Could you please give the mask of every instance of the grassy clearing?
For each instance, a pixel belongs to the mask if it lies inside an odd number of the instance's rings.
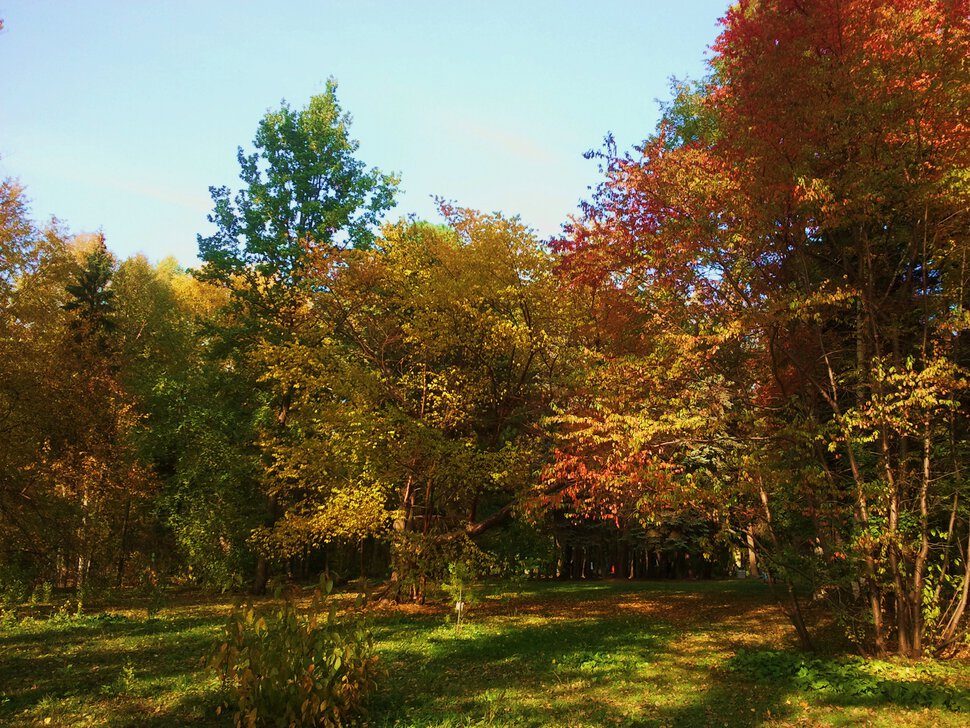
[[[968,716],[949,707],[915,708],[908,699],[916,683],[929,698],[970,699],[970,666],[965,663],[864,663],[825,659],[806,680],[791,671],[802,658],[794,652],[787,625],[762,584],[742,582],[531,584],[494,595],[473,608],[460,634],[445,621],[449,610],[440,606],[379,607],[374,610],[375,637],[388,675],[371,701],[371,724],[378,726],[466,726],[479,725],[564,726],[967,725]],[[183,597],[170,603],[156,620],[146,620],[144,611],[117,605],[102,615],[50,621],[25,621],[0,630],[0,725],[232,725],[228,718],[215,716],[219,685],[201,666],[200,658],[214,643],[229,607],[227,602]],[[838,689],[841,679],[854,679],[871,668],[880,687],[871,694],[849,694]]]

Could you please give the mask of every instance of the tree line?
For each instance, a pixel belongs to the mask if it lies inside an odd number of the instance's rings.
[[[610,138],[599,153],[603,181],[557,239],[541,241],[521,220],[440,201],[441,225],[410,218],[385,223],[399,180],[360,161],[333,83],[301,109],[284,104],[261,119],[250,153],[238,150],[241,186],[212,188],[214,234],[198,237],[201,265],[190,272],[171,260],[115,259],[100,236],[70,237],[59,223],[32,224],[22,189],[10,179],[0,186],[0,583],[131,584],[146,570],[219,587],[246,582],[261,592],[273,573],[298,576],[323,569],[383,577],[387,597],[418,599],[458,561],[483,571],[570,577],[715,576],[744,567],[771,577],[803,645],[813,644],[805,605],[824,605],[863,652],[876,654],[953,650],[965,638],[970,576],[970,514],[967,485],[967,263],[970,190],[968,6],[965,0],[763,0],[739,3],[727,11],[705,80],[674,83],[657,127],[635,150],[620,153]]]

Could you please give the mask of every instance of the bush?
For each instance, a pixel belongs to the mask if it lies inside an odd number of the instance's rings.
[[[29,581],[23,572],[10,564],[0,564],[0,609],[15,607],[26,602],[30,594]]]
[[[53,593],[53,586],[50,581],[44,581],[34,587],[32,594],[31,592],[30,602],[32,605],[41,604],[48,604],[52,601]]]
[[[454,606],[456,615],[455,628],[456,632],[460,632],[463,622],[465,613],[469,605],[477,603],[479,599],[475,575],[470,566],[464,562],[452,562],[448,567],[449,579],[441,584],[441,588],[449,597]]]
[[[223,707],[235,706],[236,726],[342,726],[362,710],[362,699],[373,688],[377,672],[377,661],[370,632],[356,615],[339,616],[330,597],[333,582],[323,581],[313,594],[308,611],[302,614],[292,598],[287,598],[266,614],[249,605],[235,608],[226,626],[226,638],[211,658],[210,665],[217,671],[230,698]]]

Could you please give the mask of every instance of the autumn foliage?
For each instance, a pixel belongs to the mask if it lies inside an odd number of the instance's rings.
[[[774,582],[803,646],[813,646],[812,615],[824,611],[864,653],[950,654],[965,640],[970,599],[970,491],[967,487],[970,245],[970,4],[964,0],[742,0],[726,11],[704,80],[674,82],[656,130],[631,152],[619,152],[611,138],[598,154],[603,181],[557,239],[543,243],[520,219],[440,201],[441,224],[407,218],[382,224],[399,180],[361,162],[333,81],[302,110],[284,104],[260,121],[251,155],[239,150],[241,188],[212,187],[214,233],[199,237],[201,267],[190,274],[171,262],[115,261],[101,240],[70,240],[56,224],[40,230],[29,221],[22,191],[10,181],[0,186],[0,360],[0,549],[15,578],[79,588],[99,580],[124,585],[139,568],[221,588],[327,573],[383,579],[385,598],[424,600],[449,573],[585,577],[719,576],[744,566]]]
[[[833,601],[863,647],[883,653],[892,641],[904,655],[953,643],[966,606],[968,574],[959,554],[968,535],[961,468],[966,383],[965,319],[968,141],[968,6],[960,2],[779,2],[740,2],[725,15],[706,83],[678,86],[658,130],[633,156],[605,152],[606,178],[594,200],[558,244],[564,277],[611,307],[618,303],[643,321],[637,343],[604,340],[591,371],[597,380],[620,378],[625,386],[596,389],[591,408],[580,395],[563,427],[559,462],[551,477],[563,479],[581,503],[629,503],[629,485],[654,508],[678,493],[689,498],[702,475],[709,514],[755,532],[779,573]],[[790,612],[806,645],[810,640],[793,587]],[[714,472],[702,453],[717,449]],[[628,397],[614,396],[639,385],[644,391]],[[703,405],[690,401],[699,389]]]

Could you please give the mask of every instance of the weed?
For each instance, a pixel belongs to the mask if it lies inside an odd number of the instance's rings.
[[[302,614],[292,598],[287,598],[272,612],[264,614],[249,606],[235,609],[226,627],[226,638],[209,661],[232,698],[224,704],[235,706],[236,725],[254,725],[260,721],[280,726],[303,725],[338,726],[362,710],[362,698],[374,687],[377,668],[370,631],[354,619],[338,617],[335,605],[328,600],[333,582],[325,581],[313,594],[308,614]]]

